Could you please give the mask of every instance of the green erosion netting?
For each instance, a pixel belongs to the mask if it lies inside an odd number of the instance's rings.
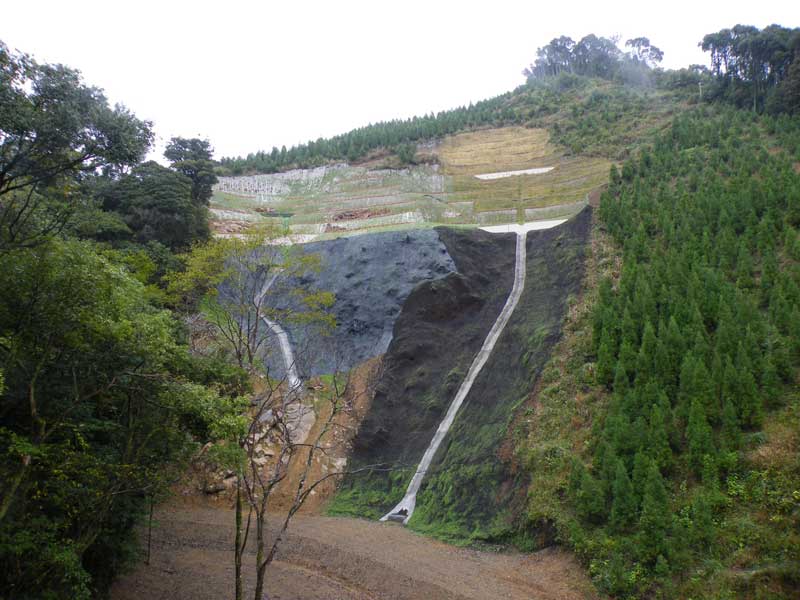
[[[438,281],[421,284],[411,293],[395,325],[394,337],[385,357],[385,372],[369,412],[355,440],[350,468],[374,464],[402,465],[402,469],[370,471],[344,481],[329,510],[334,513],[379,518],[400,500],[425,449],[509,293],[513,279],[514,236],[471,231],[440,229],[440,235],[459,271]],[[507,538],[515,528],[515,500],[509,490],[521,488],[497,453],[507,435],[515,407],[527,397],[558,336],[569,296],[578,292],[583,273],[583,256],[591,219],[590,208],[559,228],[528,233],[526,283],[519,305],[461,409],[420,490],[410,527],[454,540]]]

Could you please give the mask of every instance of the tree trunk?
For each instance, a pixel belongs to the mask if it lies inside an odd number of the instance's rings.
[[[150,565],[151,553],[152,528],[153,514],[153,496],[151,493],[150,498],[150,505],[148,525],[148,533],[147,552],[147,556],[145,564],[149,566]]]
[[[264,524],[265,516],[262,512],[257,515],[256,531],[257,539],[257,546],[256,565],[257,569],[256,576],[256,584],[254,600],[264,600],[264,585],[267,563],[264,558],[264,551],[265,547],[264,536]]]
[[[237,475],[237,484],[235,514],[235,525],[236,529],[235,536],[235,600],[243,600],[242,579],[242,555],[244,550],[242,547],[242,509],[241,486],[241,477]]]
[[[23,459],[21,468],[18,471],[11,482],[6,487],[0,507],[0,522],[4,519],[13,501],[18,488],[26,473],[31,461],[30,455],[26,455]]]

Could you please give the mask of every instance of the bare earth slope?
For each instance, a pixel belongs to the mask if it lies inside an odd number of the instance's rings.
[[[591,587],[582,569],[570,555],[551,548],[534,554],[499,554],[454,547],[416,534],[401,526],[356,519],[309,516],[297,516],[270,572],[268,590],[270,600],[373,599],[410,599],[414,600],[459,599],[579,599],[592,597]],[[232,597],[232,553],[233,513],[228,510],[200,509],[170,509],[158,513],[159,526],[153,531],[151,566],[141,565],[134,572],[118,581],[112,590],[111,600],[215,599]],[[246,566],[251,569],[253,556],[245,558]],[[246,576],[249,582],[255,578],[249,571]]]

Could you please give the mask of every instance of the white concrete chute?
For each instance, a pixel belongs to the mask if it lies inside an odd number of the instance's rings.
[[[474,382],[487,361],[494,347],[510,318],[520,298],[524,288],[526,264],[526,245],[527,231],[517,231],[515,270],[513,287],[501,312],[488,334],[481,348],[475,357],[465,378],[458,390],[423,457],[420,462],[403,498],[391,511],[381,518],[381,521],[391,520],[406,524],[411,517],[415,508],[417,494],[422,482],[439,447],[450,428],[460,407],[469,393]]]
[[[261,314],[261,319],[267,326],[272,333],[276,336],[284,365],[289,394],[295,394],[300,390],[302,383],[298,373],[295,356],[287,333],[278,323]],[[259,292],[255,299],[256,305],[261,307],[263,302],[264,297],[279,275],[281,271],[277,271],[267,282]]]

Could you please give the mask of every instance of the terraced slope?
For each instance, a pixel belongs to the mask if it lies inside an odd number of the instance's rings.
[[[565,155],[560,148],[550,143],[548,131],[541,129],[532,129],[521,127],[508,127],[460,134],[446,138],[436,150],[442,165],[442,173],[449,178],[448,202],[471,202],[480,222],[502,221],[500,211],[508,211],[509,222],[527,219],[516,211],[582,202],[589,192],[606,181],[610,163],[605,159]],[[522,170],[532,168],[553,168],[547,172],[481,180],[475,175]]]
[[[551,144],[547,130],[518,127],[505,127],[449,136],[439,143],[418,146],[418,157],[427,163],[402,169],[371,168],[341,164],[275,174],[221,179],[211,205],[217,232],[232,234],[255,222],[273,221],[286,226],[296,235],[326,238],[356,231],[406,228],[440,224],[493,224],[572,215],[582,208],[587,193],[605,182],[610,164],[606,159],[567,155],[557,146]],[[508,177],[480,179],[476,176],[509,171],[546,168],[552,170]]]

